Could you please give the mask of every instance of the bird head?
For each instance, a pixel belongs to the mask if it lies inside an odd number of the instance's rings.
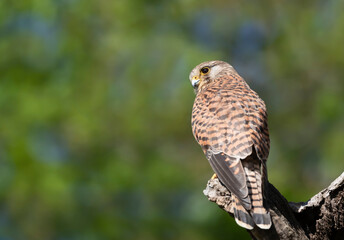
[[[190,81],[193,87],[196,94],[201,91],[209,84],[215,81],[217,77],[220,73],[224,73],[229,71],[231,72],[235,72],[234,68],[229,64],[225,62],[216,60],[217,61],[210,61],[204,62],[196,66],[191,72],[189,76]]]

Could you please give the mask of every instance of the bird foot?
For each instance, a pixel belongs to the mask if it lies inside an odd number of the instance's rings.
[[[211,177],[211,181],[212,180],[216,178],[218,178],[216,174],[212,174],[214,175]]]

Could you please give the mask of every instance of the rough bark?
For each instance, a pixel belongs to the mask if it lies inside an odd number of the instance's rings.
[[[306,202],[295,203],[287,201],[272,184],[267,183],[264,188],[265,194],[265,203],[270,212],[273,224],[269,230],[263,230],[256,227],[252,230],[248,231],[253,239],[309,239],[313,240],[322,239],[320,240],[344,239],[344,171],[336,180],[332,182],[330,186],[320,192]],[[227,212],[233,217],[231,197],[231,193],[220,183],[218,179],[210,179],[204,192],[210,201],[214,202],[221,208]]]

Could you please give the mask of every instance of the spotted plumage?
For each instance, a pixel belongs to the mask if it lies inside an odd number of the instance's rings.
[[[266,107],[263,101],[247,84],[229,64],[221,61],[209,61],[195,67],[190,74],[190,80],[195,90],[196,96],[192,112],[192,128],[194,136],[202,148],[212,168],[221,182],[233,195],[234,216],[237,223],[244,228],[251,229],[256,225],[263,229],[269,229],[271,225],[271,219],[269,213],[263,204],[263,185],[267,181],[266,164],[270,145],[267,118]]]

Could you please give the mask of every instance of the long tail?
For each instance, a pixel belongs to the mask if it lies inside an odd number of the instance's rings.
[[[249,211],[250,215],[251,215],[254,222],[259,228],[264,229],[269,229],[271,226],[271,219],[270,215],[263,205],[262,179],[262,174],[264,174],[261,169],[261,164],[265,164],[259,161],[255,161],[249,160],[251,161],[243,161],[243,164],[247,179],[247,185],[251,202],[252,207]],[[262,169],[265,167],[262,165]]]
[[[250,230],[254,228],[255,225],[262,229],[269,229],[271,226],[271,218],[269,212],[265,208],[263,204],[263,196],[262,181],[264,181],[266,177],[264,170],[264,164],[256,160],[251,159],[248,161],[242,161],[243,166],[245,171],[249,197],[251,201],[251,209],[245,209],[240,202],[238,198],[234,195],[232,195],[234,212],[234,216],[237,223],[240,226]]]
[[[234,211],[234,217],[237,224],[242,227],[247,229],[251,230],[253,229],[255,224],[251,216],[248,212],[241,204],[236,196],[232,194],[233,207]]]

